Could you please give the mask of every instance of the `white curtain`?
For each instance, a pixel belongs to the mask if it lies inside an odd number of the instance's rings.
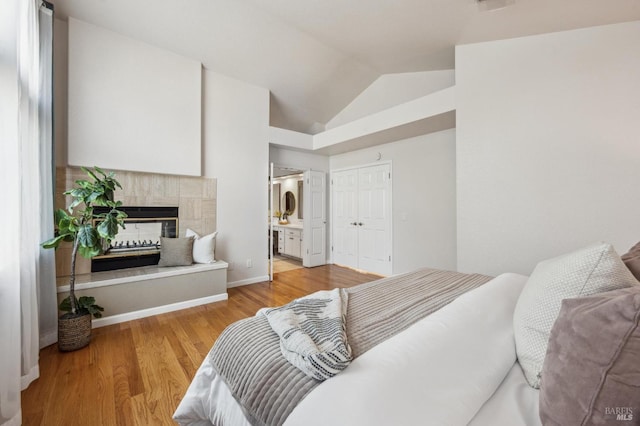
[[[40,211],[49,214],[39,214],[35,220],[40,222],[38,241],[42,242],[53,237],[54,223],[54,198],[55,164],[53,144],[53,11],[45,6],[40,6],[39,11],[40,90],[38,119],[39,124],[39,181]],[[55,269],[55,251],[40,248],[39,261],[37,272],[37,279],[39,323],[39,348],[44,347],[57,342],[57,323],[58,317]]]
[[[56,327],[55,272],[53,253],[40,248],[40,243],[53,235],[52,152],[52,96],[51,89],[52,13],[40,7],[41,0],[5,1],[3,5],[4,11],[12,12],[17,25],[11,24],[17,33],[17,50],[7,43],[0,46],[10,54],[3,57],[0,86],[8,96],[3,99],[3,122],[7,127],[7,135],[3,135],[0,177],[6,197],[0,223],[6,224],[0,255],[1,286],[0,291],[0,360],[0,425],[21,425],[20,392],[39,376],[38,358],[40,343],[40,324],[48,332]]]
[[[17,129],[17,107],[18,103],[16,38],[17,34],[18,1],[9,1],[3,0],[0,17],[0,133],[2,138],[0,142],[0,181],[3,186],[2,190],[4,206],[0,211],[0,223],[5,224],[3,232],[3,242],[0,246],[0,340],[0,396],[0,425],[20,425],[20,413],[20,317],[19,256],[16,248],[19,241],[19,213],[17,207],[19,203],[19,187]]]

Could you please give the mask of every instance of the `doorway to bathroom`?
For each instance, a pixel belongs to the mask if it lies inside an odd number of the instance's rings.
[[[326,173],[312,170],[304,170],[271,164],[269,183],[269,212],[268,216],[269,224],[268,238],[269,244],[269,272],[272,280],[274,273],[282,272],[302,267],[311,267],[326,264]]]

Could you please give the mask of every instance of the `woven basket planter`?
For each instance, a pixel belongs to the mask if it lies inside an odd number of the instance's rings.
[[[77,350],[89,345],[91,338],[91,316],[89,313],[81,314],[74,314],[68,313],[61,316],[58,321],[58,349],[64,352]]]

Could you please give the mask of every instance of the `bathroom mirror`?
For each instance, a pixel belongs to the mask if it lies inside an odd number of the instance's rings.
[[[290,191],[286,191],[283,198],[284,210],[285,211],[290,213],[288,214],[292,214],[295,210],[296,204],[295,195]]]

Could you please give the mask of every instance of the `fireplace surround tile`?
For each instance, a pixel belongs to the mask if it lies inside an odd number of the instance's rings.
[[[201,199],[203,196],[203,178],[185,177],[180,176],[180,198],[196,198]]]
[[[185,219],[196,220],[202,219],[202,198],[182,198],[181,196],[179,206],[180,212],[180,216]]]
[[[216,213],[216,200],[214,199],[203,199],[201,203],[201,218],[203,219],[214,218]]]
[[[215,200],[217,197],[217,188],[216,181],[213,179],[206,179],[203,183],[202,192],[202,196],[203,200]]]

